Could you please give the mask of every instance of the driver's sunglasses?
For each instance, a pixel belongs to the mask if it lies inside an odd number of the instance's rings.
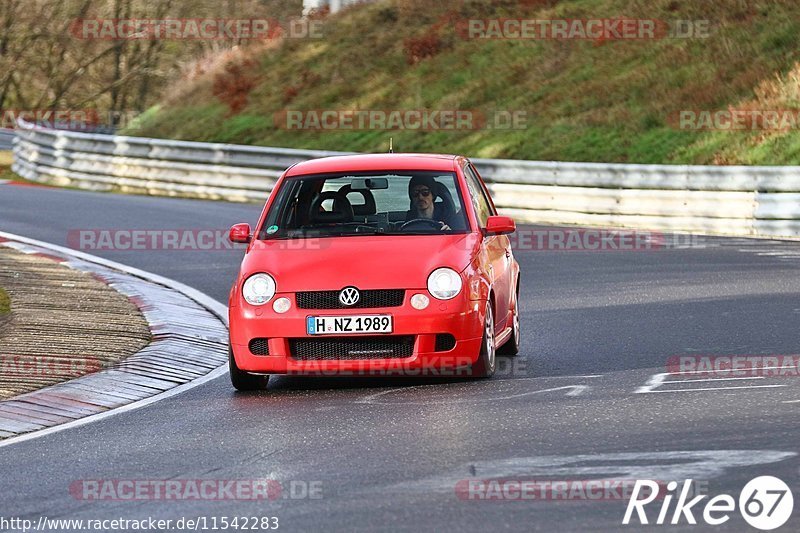
[[[413,191],[412,192],[412,196],[417,197],[427,197],[431,195],[431,190],[427,188],[420,188],[422,189],[417,189]]]

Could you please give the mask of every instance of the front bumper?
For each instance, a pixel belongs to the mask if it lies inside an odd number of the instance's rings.
[[[298,309],[294,293],[278,293],[273,298],[288,297],[292,303],[290,310],[282,315],[272,310],[272,302],[256,308],[240,300],[237,305],[229,308],[231,347],[238,367],[242,370],[255,373],[274,374],[397,376],[444,375],[469,375],[470,366],[476,362],[479,355],[483,329],[483,305],[478,301],[472,301],[463,293],[451,300],[441,302],[431,297],[429,306],[423,310],[414,309],[409,302],[412,295],[419,293],[429,295],[426,290],[407,290],[402,305],[398,307],[359,309]],[[407,357],[357,359],[332,359],[328,357],[310,360],[294,358],[291,352],[291,339],[357,339],[362,336],[375,338],[377,334],[325,335],[308,335],[306,329],[307,316],[346,316],[364,314],[388,314],[393,316],[393,333],[380,335],[389,337],[413,336],[413,352]],[[267,337],[269,355],[256,355],[250,351],[250,340]],[[453,335],[455,342],[451,349],[437,351],[436,337],[443,334]]]

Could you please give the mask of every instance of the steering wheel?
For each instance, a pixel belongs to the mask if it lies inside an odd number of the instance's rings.
[[[401,232],[410,226],[423,224],[429,226],[434,229],[441,231],[443,223],[437,220],[424,218],[418,218],[407,221],[399,228]]]

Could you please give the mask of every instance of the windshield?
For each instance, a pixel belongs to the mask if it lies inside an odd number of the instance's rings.
[[[334,236],[440,234],[465,233],[468,227],[462,199],[454,173],[404,171],[400,172],[318,175],[285,179],[259,232],[259,239],[272,239]]]

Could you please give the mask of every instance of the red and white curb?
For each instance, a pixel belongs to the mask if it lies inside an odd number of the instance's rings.
[[[0,185],[6,185],[26,187],[43,188],[54,188],[47,184],[34,183],[11,180],[0,180]]]
[[[8,399],[0,402],[0,436],[5,437],[0,443],[0,447],[35,438],[142,407],[177,394],[223,375],[227,370],[227,307],[204,294],[176,281],[74,250],[0,231],[0,245],[17,249],[25,253],[44,255],[73,269],[89,273],[128,297],[138,305],[151,330],[152,342],[139,352],[104,370]]]

